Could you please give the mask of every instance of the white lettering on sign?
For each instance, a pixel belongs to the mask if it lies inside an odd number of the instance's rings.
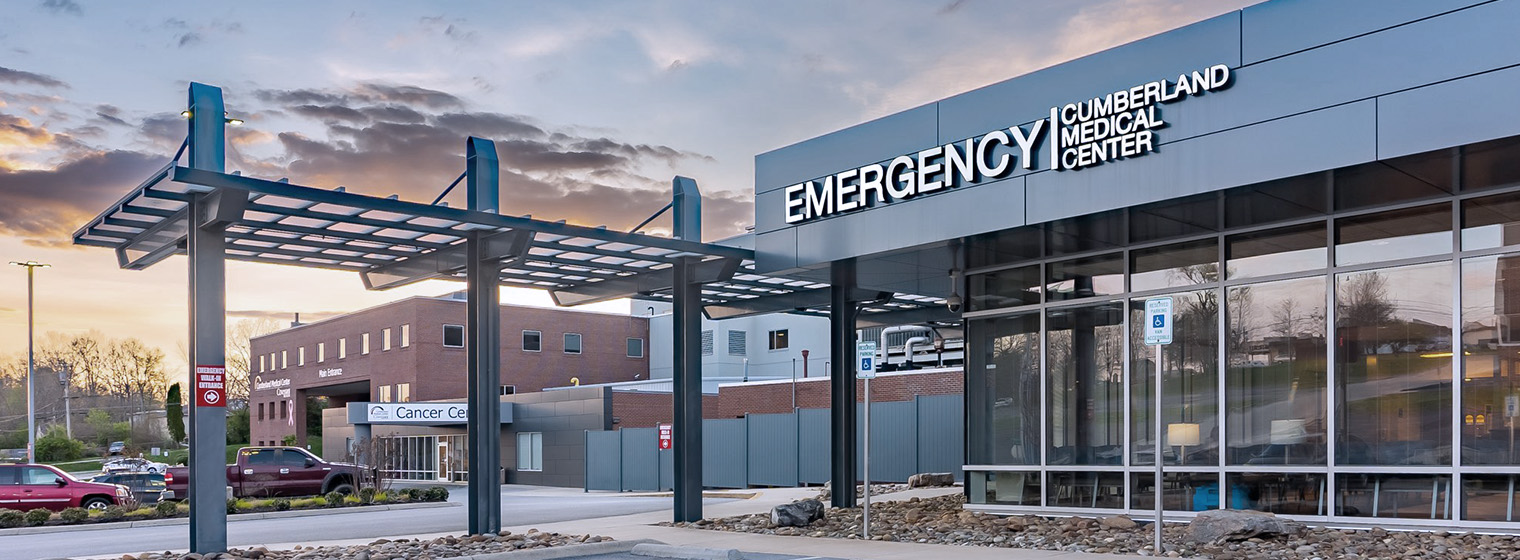
[[[1075,170],[1156,152],[1159,144],[1154,131],[1167,125],[1159,111],[1159,105],[1226,88],[1233,78],[1229,66],[1220,64],[1179,75],[1175,81],[1160,79],[1090,99],[1051,108],[1048,116],[1027,124],[990,131],[978,137],[952,142],[893,158],[885,163],[874,163],[783,188],[785,223],[795,224],[840,213],[901,201],[937,191],[1002,178],[1018,168],[1029,170],[1035,167],[1034,153],[1048,137],[1048,170]]]
[[[444,424],[465,423],[468,419],[468,405],[464,403],[370,403],[368,407],[367,421],[382,423],[427,423]]]
[[[340,376],[344,373],[342,368],[327,368],[325,369],[319,369],[318,374],[320,378],[324,378],[331,377]]]
[[[264,390],[284,388],[289,387],[292,381],[288,378],[277,379],[266,381],[262,380],[262,376],[254,376],[254,390]]]
[[[194,378],[195,405],[199,407],[225,407],[225,366],[217,365],[197,365],[195,369]]]

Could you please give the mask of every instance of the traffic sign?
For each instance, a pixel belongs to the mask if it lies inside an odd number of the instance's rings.
[[[874,378],[876,374],[875,362],[877,347],[876,341],[862,341],[857,343],[857,378],[866,379]]]
[[[226,369],[224,365],[197,365],[195,369],[195,405],[201,407],[226,407],[225,381]]]
[[[671,424],[658,424],[658,450],[668,450],[672,448],[672,439],[673,429]]]
[[[1146,316],[1145,333],[1145,345],[1166,345],[1171,343],[1173,338],[1173,300],[1169,297],[1148,298],[1145,303]]]

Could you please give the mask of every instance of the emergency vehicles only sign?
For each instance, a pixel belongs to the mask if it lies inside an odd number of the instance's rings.
[[[195,405],[201,407],[225,407],[226,396],[225,389],[225,380],[226,368],[222,365],[197,365],[195,369]]]

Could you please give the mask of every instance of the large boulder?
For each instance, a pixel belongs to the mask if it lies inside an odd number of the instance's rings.
[[[1200,543],[1218,544],[1229,541],[1237,541],[1257,537],[1292,536],[1304,531],[1306,527],[1301,523],[1278,517],[1271,513],[1248,510],[1210,510],[1199,513],[1189,524],[1189,538],[1195,542]]]
[[[815,521],[824,519],[825,513],[825,505],[820,501],[813,498],[792,503],[775,506],[771,513],[771,521],[773,526],[780,527],[792,526],[801,527],[809,525]]]
[[[944,487],[953,486],[955,482],[953,473],[919,473],[911,476],[908,481],[909,488],[930,487]]]

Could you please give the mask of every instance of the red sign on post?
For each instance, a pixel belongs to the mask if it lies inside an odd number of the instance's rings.
[[[658,449],[663,450],[668,450],[672,448],[672,424],[658,424]]]
[[[222,365],[197,365],[195,369],[195,405],[201,407],[225,407],[226,396],[225,389],[225,382],[226,368]]]

